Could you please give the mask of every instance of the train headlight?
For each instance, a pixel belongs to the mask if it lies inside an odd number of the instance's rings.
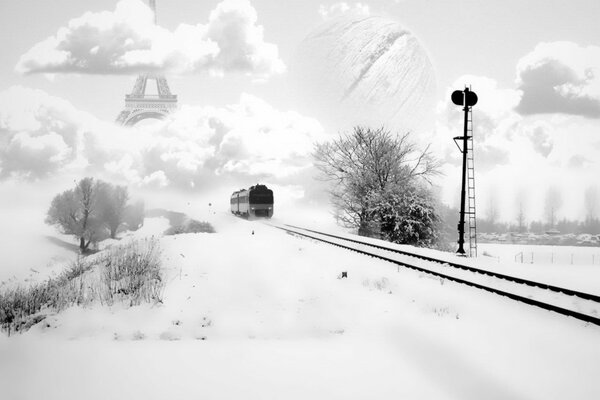
[[[251,207],[251,210],[255,210],[255,207]]]

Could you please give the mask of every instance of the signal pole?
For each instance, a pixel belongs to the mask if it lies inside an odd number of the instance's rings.
[[[458,246],[457,254],[463,256],[467,255],[464,249],[465,219],[466,185],[467,175],[467,164],[468,140],[472,138],[472,136],[468,136],[468,119],[470,108],[477,103],[477,95],[468,88],[465,88],[464,91],[454,91],[451,96],[453,103],[457,105],[463,106],[464,116],[464,125],[463,136],[454,137],[455,144],[457,140],[462,140],[462,149],[459,148],[463,154],[462,167],[461,198],[461,204],[459,222],[457,227],[459,236],[458,241],[459,248]]]

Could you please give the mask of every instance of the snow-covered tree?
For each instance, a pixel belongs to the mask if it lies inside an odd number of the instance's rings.
[[[382,223],[385,215],[390,215],[390,206],[399,207],[401,196],[409,194],[422,184],[427,183],[432,176],[438,173],[438,163],[427,150],[419,150],[414,143],[409,140],[409,134],[394,135],[383,128],[373,129],[357,126],[348,134],[344,134],[329,142],[317,144],[314,154],[317,168],[322,172],[322,178],[334,183],[330,193],[338,220],[346,226],[358,229],[359,235],[370,236],[377,234],[387,235],[381,228],[391,226]]]
[[[432,247],[437,244],[440,234],[442,220],[436,208],[436,202],[428,189],[422,186],[415,187],[393,188],[382,193],[372,203],[380,218],[381,237],[388,241],[425,247]]]

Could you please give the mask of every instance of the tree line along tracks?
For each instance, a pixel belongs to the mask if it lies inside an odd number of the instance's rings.
[[[598,315],[600,308],[600,296],[592,294],[508,275],[488,270],[401,250],[364,241],[331,234],[287,224],[281,225],[269,224],[272,226],[292,234],[326,243],[421,272],[496,294],[524,303],[600,326],[600,319]]]

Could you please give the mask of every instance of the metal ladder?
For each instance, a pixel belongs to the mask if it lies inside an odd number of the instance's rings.
[[[467,122],[467,134],[468,138],[467,143],[467,185],[468,189],[467,194],[467,202],[466,207],[469,218],[469,253],[470,257],[477,257],[477,241],[476,218],[475,184],[473,133],[472,108],[469,106]]]

